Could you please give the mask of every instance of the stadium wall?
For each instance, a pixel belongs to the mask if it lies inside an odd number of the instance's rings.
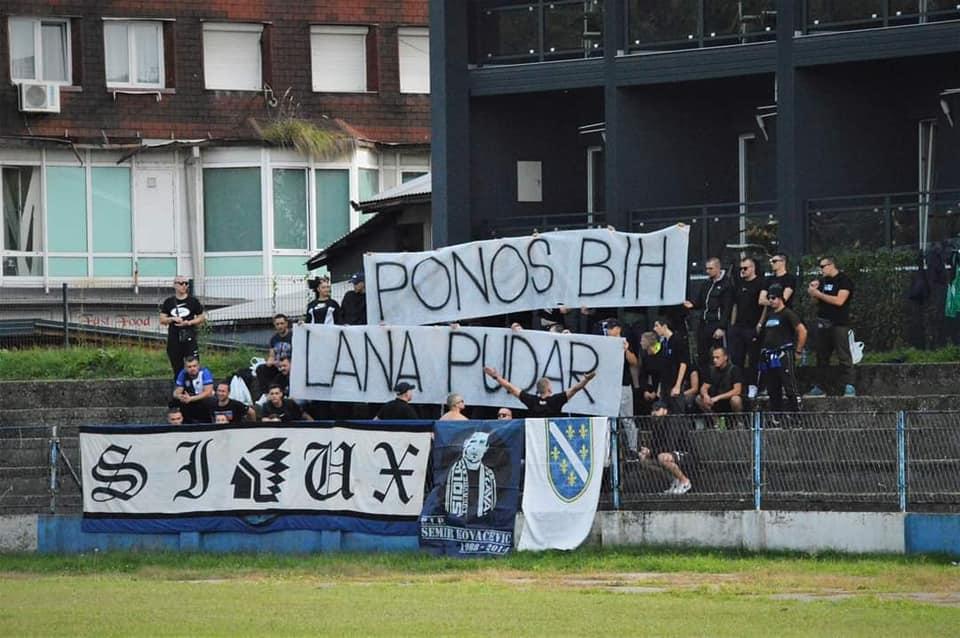
[[[960,556],[960,515],[857,512],[729,511],[724,512],[598,512],[589,542],[607,547],[638,545],[740,549],[756,551],[775,551],[914,554],[943,553]],[[415,536],[380,536],[356,533],[302,530],[264,533],[95,534],[81,532],[81,516],[24,515],[20,516],[0,516],[0,552],[75,553],[102,551],[175,551],[283,553],[414,551],[419,547]]]

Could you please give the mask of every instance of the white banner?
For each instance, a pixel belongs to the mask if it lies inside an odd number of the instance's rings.
[[[418,253],[371,253],[364,256],[368,317],[370,322],[398,325],[428,324],[566,305],[573,308],[676,305],[682,303],[686,296],[688,237],[690,228],[682,224],[648,234],[624,233],[601,229],[552,232],[535,236],[479,241]]]
[[[349,426],[228,427],[217,426],[107,427],[80,434],[84,514],[119,516],[194,515],[206,513],[297,512],[320,512],[389,517],[418,517],[422,506],[425,474],[429,458],[432,428],[426,425],[397,428],[357,424]]]
[[[524,524],[517,546],[518,550],[575,549],[587,538],[593,523],[598,505],[603,469],[609,443],[609,427],[607,418],[527,419],[525,424],[526,436],[526,457],[522,505]]]
[[[552,381],[554,394],[576,384],[587,372],[596,371],[598,375],[565,406],[564,411],[581,414],[618,415],[624,359],[622,339],[613,337],[487,328],[351,326],[307,325],[294,327],[290,390],[291,396],[297,399],[378,403],[393,399],[395,384],[405,381],[415,386],[413,403],[443,404],[451,391],[462,394],[468,406],[505,406],[523,409],[524,405],[483,372],[485,366],[493,367],[520,389],[534,394],[538,378],[547,377]]]

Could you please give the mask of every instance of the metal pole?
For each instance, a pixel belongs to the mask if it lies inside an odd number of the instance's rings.
[[[905,438],[906,422],[906,413],[900,410],[897,414],[897,481],[899,504],[899,510],[905,513],[907,506],[906,460],[906,442]]]
[[[49,472],[50,479],[49,483],[50,497],[50,513],[56,513],[57,498],[59,478],[58,477],[58,465],[60,442],[58,436],[58,430],[57,426],[52,426],[50,443],[49,448]]]
[[[761,493],[762,483],[761,462],[762,456],[761,452],[762,442],[762,438],[761,434],[762,430],[762,413],[756,410],[753,414],[753,456],[754,472],[753,476],[754,490],[754,507],[758,512],[761,508]]]
[[[69,348],[69,335],[68,320],[69,316],[68,301],[68,285],[65,281],[62,285],[62,321],[64,337],[64,346]]]
[[[612,502],[615,510],[620,510],[620,484],[618,450],[618,419],[610,417],[609,422],[611,441],[610,447],[611,461]]]

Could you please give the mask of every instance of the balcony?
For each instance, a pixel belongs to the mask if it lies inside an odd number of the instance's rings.
[[[803,10],[804,33],[815,33],[853,30],[928,23],[960,19],[960,1],[956,0],[805,0]]]
[[[602,56],[603,0],[578,0],[530,1],[523,2],[507,2],[490,7],[483,3],[475,3],[472,51],[472,62],[477,65],[512,64],[595,57]]]
[[[627,51],[634,53],[677,50],[732,45],[774,40],[776,36],[776,0],[627,0]]]

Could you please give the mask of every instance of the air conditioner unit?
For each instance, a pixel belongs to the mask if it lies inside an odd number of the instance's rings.
[[[60,95],[59,86],[55,84],[39,82],[24,82],[19,85],[20,89],[20,110],[24,112],[37,112],[60,113]]]

